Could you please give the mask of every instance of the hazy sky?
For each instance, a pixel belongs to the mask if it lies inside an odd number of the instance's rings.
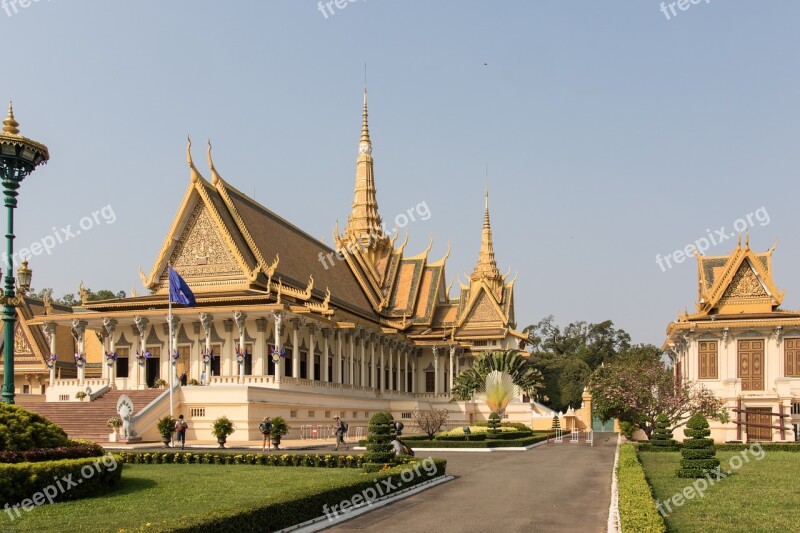
[[[184,156],[187,131],[193,136],[195,161],[206,178],[205,140],[212,138],[216,168],[227,181],[328,244],[334,222],[346,220],[352,198],[359,135],[364,62],[368,64],[370,118],[380,210],[386,222],[425,201],[431,218],[410,223],[409,255],[421,252],[433,234],[432,260],[438,260],[452,241],[447,283],[474,266],[479,250],[485,167],[488,162],[495,250],[500,269],[517,272],[516,313],[520,328],[552,313],[558,322],[611,320],[632,334],[634,341],[661,344],[665,327],[686,306],[692,309],[697,297],[696,261],[656,261],[694,241],[748,226],[753,247],[761,251],[780,238],[774,257],[775,282],[786,291],[785,308],[800,308],[798,205],[800,166],[799,2],[704,1],[673,12],[656,0],[606,2],[342,0],[328,8],[312,0],[127,2],[43,0],[23,6],[0,1],[0,32],[4,45],[0,100],[13,99],[23,133],[49,145],[52,160],[23,183],[17,215],[17,249],[65,237],[60,228],[89,228],[31,259],[35,288],[53,287],[57,295],[75,291],[81,278],[91,289],[140,290],[138,266],[149,272],[190,179]],[[736,240],[728,238],[705,252],[714,255],[729,254]]]

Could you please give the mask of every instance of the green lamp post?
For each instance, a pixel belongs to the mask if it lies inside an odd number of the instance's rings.
[[[22,296],[30,288],[31,272],[27,267],[27,262],[23,262],[18,272],[18,280],[21,296],[15,296],[15,281],[13,267],[13,211],[17,204],[17,191],[23,179],[40,165],[48,161],[49,155],[47,147],[21,135],[18,128],[19,124],[14,118],[12,105],[9,103],[8,115],[3,122],[3,129],[0,135],[0,182],[3,188],[4,205],[7,209],[7,221],[4,290],[0,302],[3,306],[2,317],[4,324],[4,349],[3,353],[4,363],[4,380],[2,398],[3,403],[14,403],[14,337],[16,322],[16,314],[15,307],[22,304]]]

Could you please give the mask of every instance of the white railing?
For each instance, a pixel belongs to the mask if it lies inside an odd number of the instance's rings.
[[[590,445],[591,446],[593,446],[593,432],[592,430],[588,430],[587,432],[586,443]]]
[[[91,391],[89,395],[91,399],[109,387],[109,380],[101,378],[84,379],[82,383],[78,378],[74,379],[58,379],[46,390],[45,394],[48,402],[65,401],[80,401],[75,398],[75,394],[80,391],[86,392],[88,388]]]
[[[580,435],[581,431],[576,428],[573,428],[571,432],[570,438],[570,442],[574,444],[576,444],[580,442]]]
[[[554,442],[557,443],[563,443],[563,430],[559,428],[555,428],[555,435]]]

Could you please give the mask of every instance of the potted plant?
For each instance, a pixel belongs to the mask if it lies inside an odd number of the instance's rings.
[[[109,442],[117,442],[118,432],[119,429],[122,425],[122,420],[116,416],[111,416],[107,422],[107,426],[112,429],[112,433],[109,436]]]
[[[176,421],[172,416],[166,415],[158,420],[157,425],[157,429],[162,438],[162,442],[167,448],[172,439],[172,435],[174,431]]]
[[[168,386],[168,383],[163,379],[159,379],[154,382],[154,388],[164,388]]]
[[[212,433],[217,439],[220,448],[224,448],[227,437],[235,431],[232,423],[225,415],[215,420],[212,427]]]
[[[276,449],[278,449],[281,441],[282,436],[288,434],[290,428],[286,422],[282,417],[278,416],[272,419],[273,426],[270,434],[271,436],[271,440]]]
[[[87,393],[83,391],[80,391],[75,394],[75,398],[79,400],[79,401],[83,401],[87,396]]]

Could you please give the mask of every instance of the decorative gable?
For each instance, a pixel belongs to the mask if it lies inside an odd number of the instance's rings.
[[[489,295],[485,291],[481,291],[471,310],[464,321],[463,326],[473,325],[480,323],[503,322],[503,318],[498,312],[495,304],[490,299]]]
[[[217,228],[208,209],[202,202],[198,202],[192,211],[170,259],[172,266],[185,278],[204,278],[219,276],[242,276],[243,272],[232,252]]]
[[[749,298],[768,297],[769,295],[751,267],[748,261],[744,261],[739,268],[722,296],[722,300],[733,298]]]

